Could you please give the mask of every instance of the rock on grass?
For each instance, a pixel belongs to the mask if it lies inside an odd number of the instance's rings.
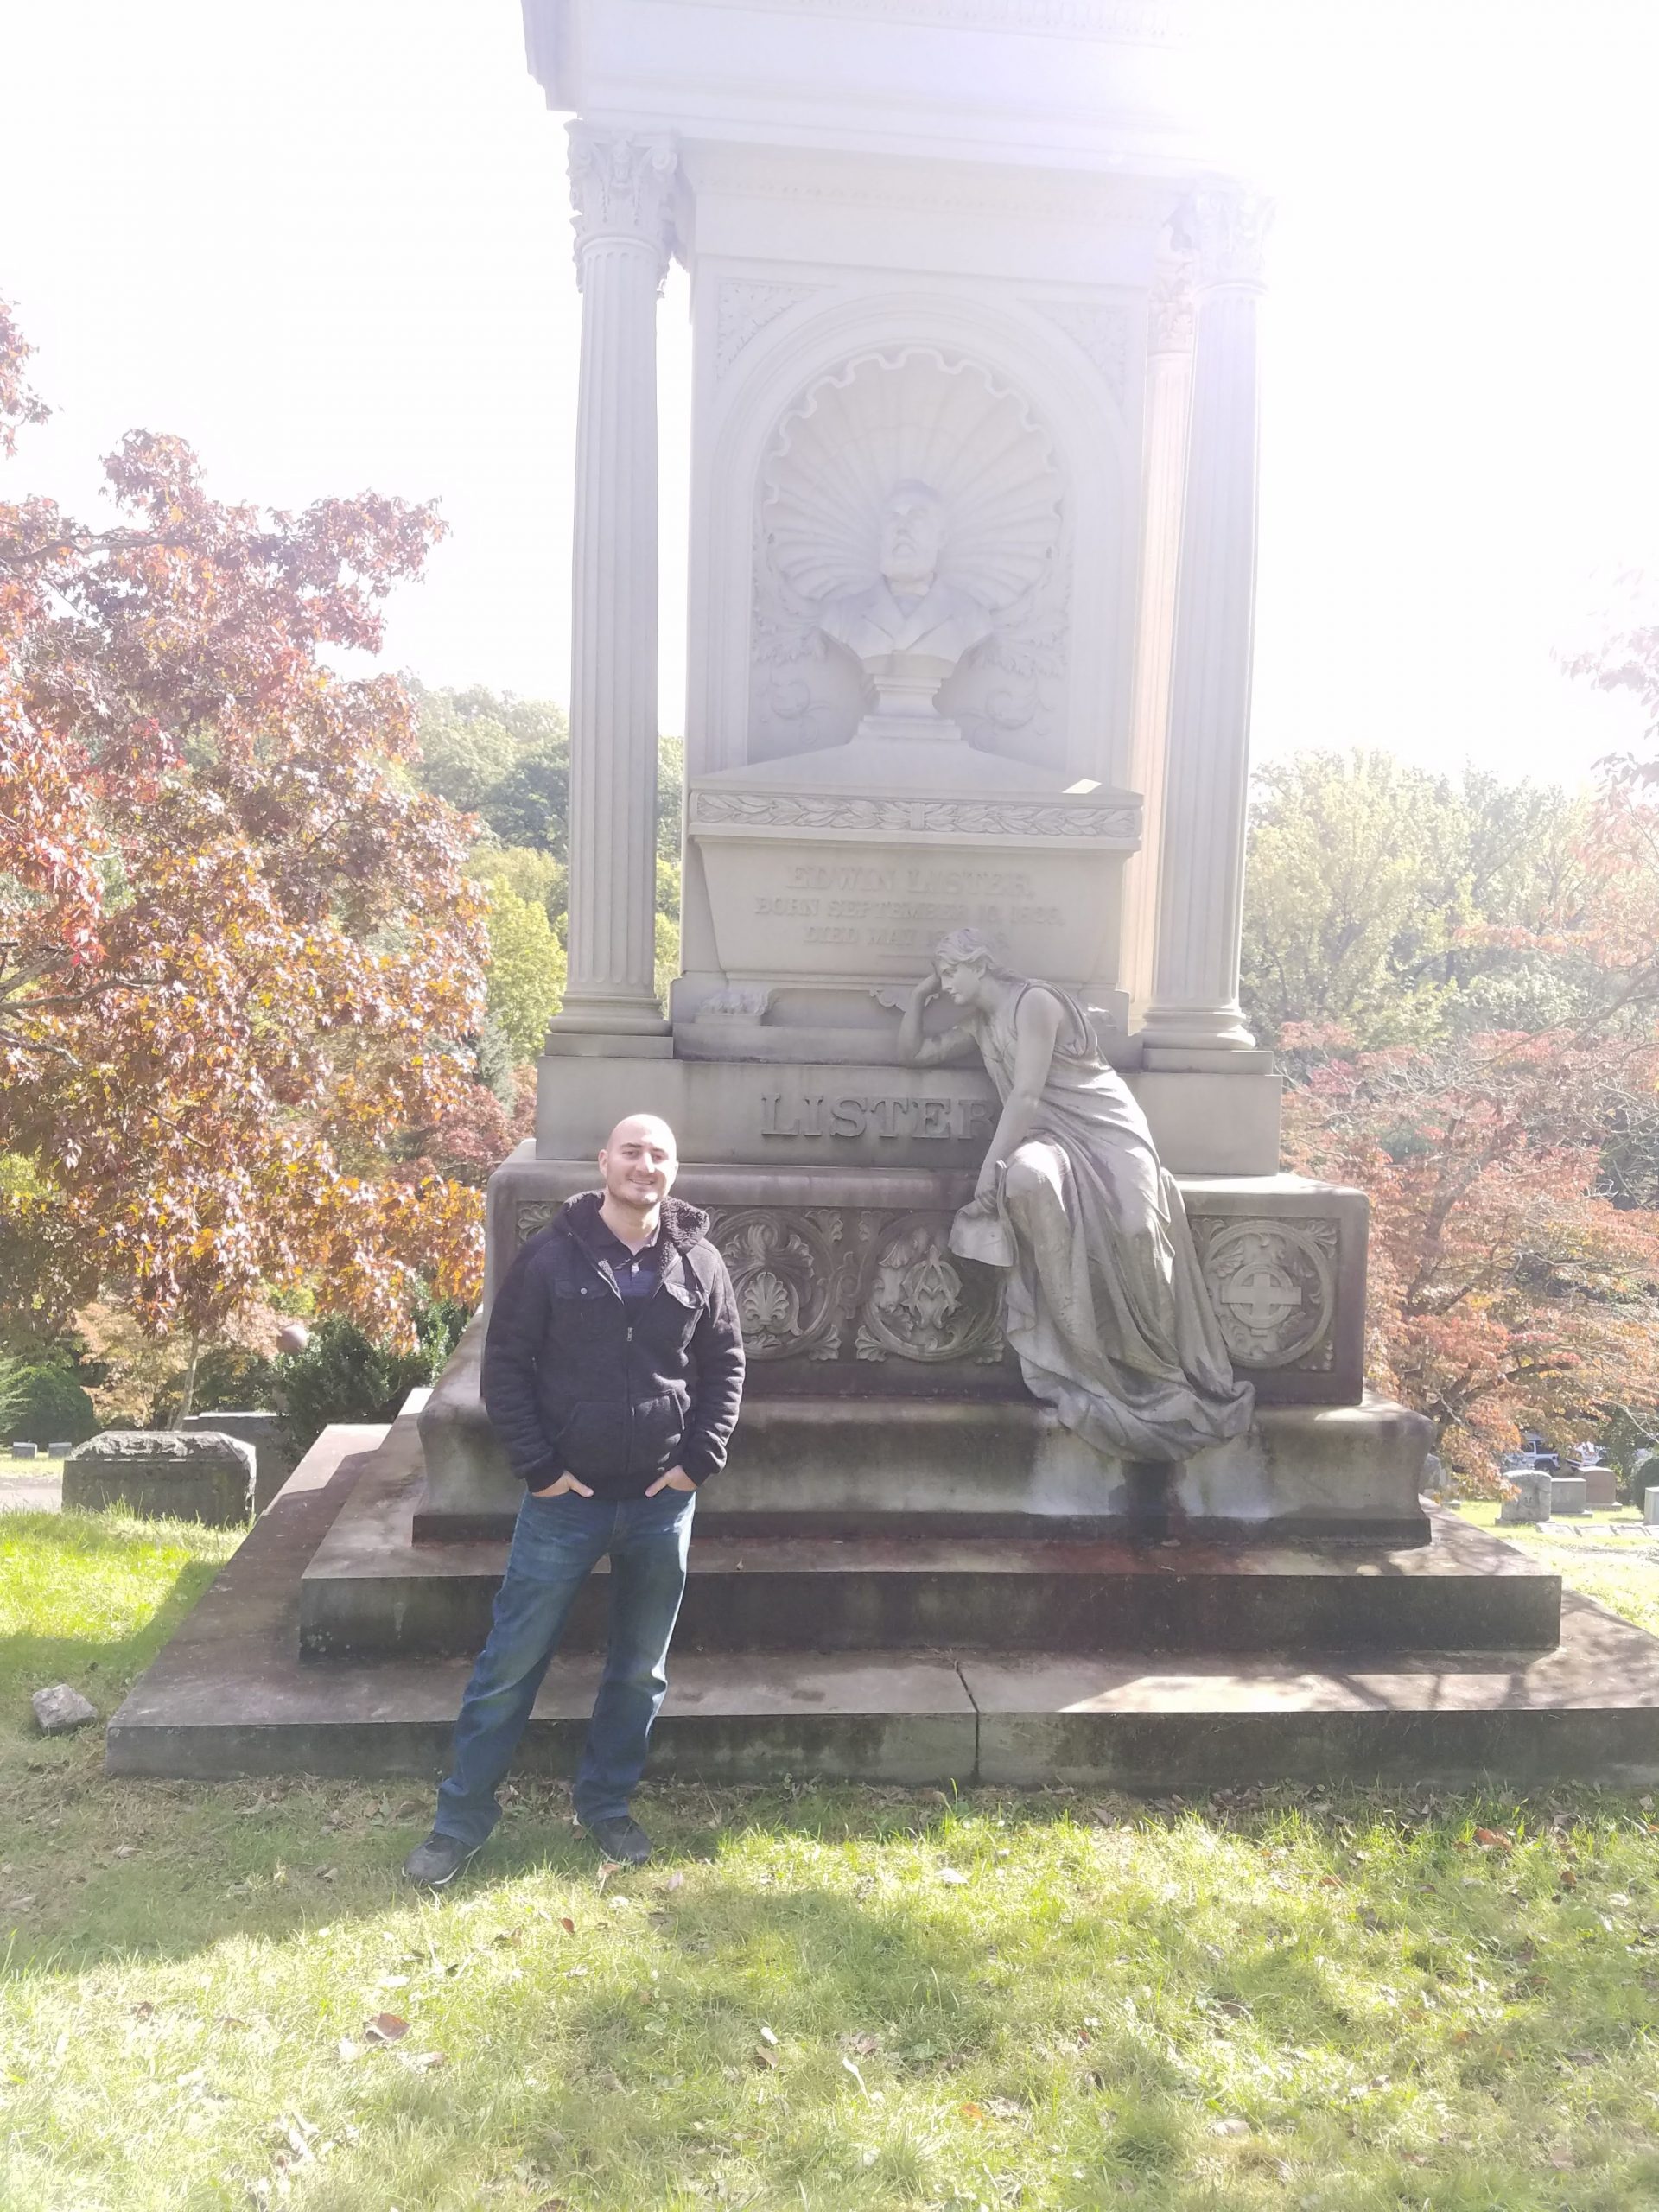
[[[31,1704],[36,1722],[42,1732],[49,1734],[67,1733],[99,1718],[96,1707],[73,1688],[65,1683],[34,1693]]]

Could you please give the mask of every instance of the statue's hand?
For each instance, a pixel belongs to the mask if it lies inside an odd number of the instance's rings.
[[[943,986],[938,966],[934,963],[917,985],[913,995],[917,1003],[925,1006],[941,995]]]
[[[995,1211],[999,1186],[1003,1164],[1000,1160],[988,1159],[982,1167],[976,1185],[973,1205],[988,1212]]]

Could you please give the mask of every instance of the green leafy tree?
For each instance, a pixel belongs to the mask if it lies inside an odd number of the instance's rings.
[[[491,1020],[511,1045],[519,1064],[539,1058],[548,1026],[562,1002],[566,975],[565,950],[555,935],[544,907],[500,885],[491,891],[486,918],[490,947],[486,1004]]]
[[[1258,777],[1252,810],[1242,959],[1243,1000],[1269,1043],[1292,1024],[1341,1030],[1364,1049],[1429,1046],[1488,1029],[1536,1030],[1573,1017],[1603,988],[1597,969],[1557,932],[1546,942],[1546,923],[1572,908],[1580,892],[1589,803],[1559,790],[1468,772],[1458,781],[1429,774],[1377,751],[1306,753],[1270,766]]]

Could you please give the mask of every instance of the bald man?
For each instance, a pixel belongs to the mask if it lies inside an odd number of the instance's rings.
[[[404,1862],[411,1881],[444,1887],[486,1840],[499,1817],[495,1792],[515,1752],[577,1591],[601,1556],[611,1560],[607,1657],[574,1789],[576,1817],[607,1859],[642,1863],[652,1847],[629,1810],[666,1688],[666,1656],[682,1600],[697,1486],[722,1465],[741,1402],[745,1357],[731,1282],[702,1211],[669,1196],[678,1167],[674,1133],[658,1117],[638,1114],[620,1122],[597,1160],[603,1188],[569,1199],[551,1224],[527,1242],[499,1287],[489,1320],[483,1364],[483,1399],[492,1424],[525,1490],[488,1638],[465,1691],[432,1834]]]

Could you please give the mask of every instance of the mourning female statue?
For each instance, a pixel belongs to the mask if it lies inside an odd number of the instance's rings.
[[[912,993],[901,1023],[900,1057],[932,1065],[976,1045],[1003,1103],[972,1203],[957,1212],[950,1242],[957,1253],[1009,1268],[1005,1326],[1031,1392],[1102,1453],[1176,1460],[1245,1433],[1253,1417],[1252,1386],[1235,1380],[1199,1269],[1179,1189],[1160,1162],[1144,1116],[1120,1077],[1102,1059],[1088,1016],[1062,989],[1010,973],[979,932],[963,928],[939,942],[932,969]],[[922,1038],[925,1008],[943,993],[963,1010],[958,1026],[937,1038]]]

